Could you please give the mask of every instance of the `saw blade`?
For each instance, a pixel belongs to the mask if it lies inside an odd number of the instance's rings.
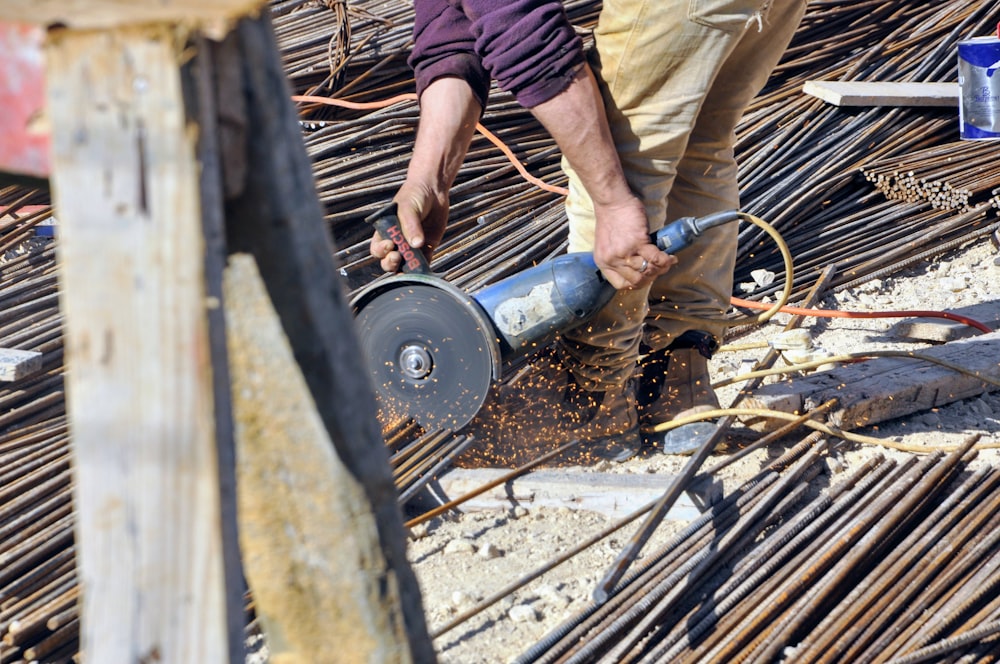
[[[370,371],[378,400],[380,421],[386,424],[410,417],[427,430],[460,428],[472,420],[486,399],[493,377],[493,365],[491,344],[495,344],[494,335],[484,328],[481,316],[447,290],[419,283],[405,283],[374,296],[358,311],[356,318],[363,352]]]

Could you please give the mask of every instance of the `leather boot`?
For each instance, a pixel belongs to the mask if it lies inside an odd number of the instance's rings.
[[[720,404],[711,384],[707,361],[718,344],[714,338],[704,333],[687,333],[665,349],[650,352],[640,361],[641,371],[638,390],[638,407],[644,444],[658,448],[662,443],[661,437],[654,434],[653,427],[679,418],[719,408]]]

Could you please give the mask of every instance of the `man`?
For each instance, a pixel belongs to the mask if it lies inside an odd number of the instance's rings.
[[[491,76],[539,119],[561,148],[571,187],[567,203],[571,251],[593,251],[599,269],[618,290],[615,299],[587,324],[565,334],[558,344],[557,360],[542,369],[561,393],[562,409],[598,455],[625,460],[640,450],[640,418],[647,445],[661,444],[650,432],[657,424],[719,404],[709,382],[707,361],[722,335],[732,286],[737,230],[733,225],[712,230],[674,258],[649,243],[648,233],[679,217],[701,215],[739,207],[734,155],[735,129],[743,112],[776,66],[804,12],[806,0],[609,0],[603,4],[589,67],[560,3],[541,0],[417,0],[412,64],[421,101],[421,121],[406,181],[396,196],[401,226],[412,245],[431,250],[443,236],[448,207],[448,191],[463,160],[486,98]],[[400,258],[390,242],[375,236],[370,249],[387,271],[399,270]]]

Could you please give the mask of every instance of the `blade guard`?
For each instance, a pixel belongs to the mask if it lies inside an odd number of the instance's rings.
[[[500,348],[492,322],[475,300],[465,292],[439,277],[415,272],[390,275],[372,282],[357,292],[350,302],[351,309],[355,316],[374,298],[392,290],[412,284],[420,284],[433,287],[445,293],[465,309],[476,321],[483,331],[485,341],[492,341],[486,344],[489,353],[493,380],[499,380],[503,366]]]

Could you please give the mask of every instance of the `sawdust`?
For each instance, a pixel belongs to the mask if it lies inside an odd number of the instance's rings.
[[[604,514],[566,507],[544,508],[512,505],[504,509],[449,514],[414,528],[409,553],[423,590],[428,622],[442,663],[468,664],[510,662],[562,622],[588,606],[593,591],[640,522],[634,521],[509,594],[512,586],[610,526],[616,519]],[[871,311],[902,310],[976,310],[979,320],[1000,318],[1000,302],[994,286],[1000,279],[996,248],[984,240],[920,268],[831,295],[823,301],[822,308]],[[861,434],[929,450],[979,435],[982,446],[1000,445],[1000,393],[986,394],[859,430]],[[804,323],[815,345],[834,354],[864,350],[920,348],[924,345],[893,335],[898,319],[809,319]],[[674,476],[684,467],[689,457],[648,453],[622,464],[599,462],[563,468],[563,472]],[[755,451],[726,467],[715,477],[728,492],[751,478],[806,434],[800,433],[765,449]],[[901,458],[910,452],[846,442],[829,455],[826,465],[830,475],[854,468],[878,453]],[[766,347],[721,353],[712,360],[714,376],[718,380],[744,372],[746,362],[763,356]],[[731,342],[743,345],[770,340],[782,329],[788,317],[780,314],[772,323]],[[667,519],[643,549],[639,561],[686,525],[682,520]],[[1000,451],[984,448],[975,463],[1000,466]],[[731,402],[737,387],[719,388],[722,404]],[[491,454],[502,466],[504,447],[494,440]],[[728,456],[718,452],[704,466],[709,467]],[[500,438],[506,432],[501,426],[495,432]],[[462,621],[465,612],[476,614]]]

